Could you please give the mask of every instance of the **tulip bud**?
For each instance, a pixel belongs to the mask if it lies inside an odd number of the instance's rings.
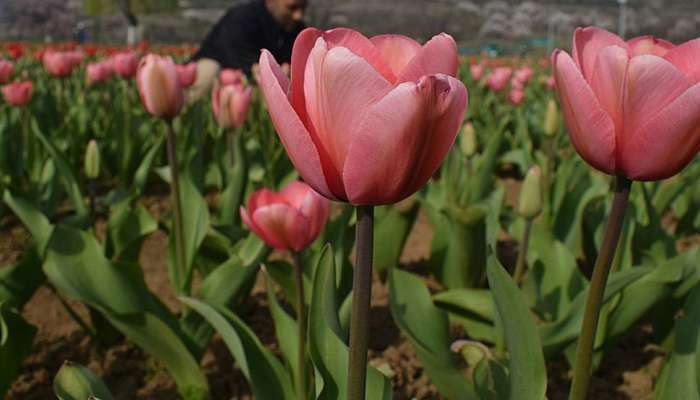
[[[521,188],[518,205],[518,214],[527,219],[533,219],[540,214],[542,207],[542,195],[541,172],[539,166],[534,166],[529,169]]]
[[[460,137],[460,149],[463,155],[469,158],[475,154],[477,150],[477,140],[474,128],[472,122],[467,122],[462,129],[462,133]]]
[[[156,117],[165,118],[173,118],[178,115],[184,103],[184,96],[182,86],[180,82],[174,62],[170,57],[162,57],[154,54],[150,54],[141,60],[137,73],[137,83],[139,90],[142,103],[147,112]]]
[[[544,122],[544,133],[548,136],[554,136],[558,129],[558,109],[556,103],[552,98],[548,102]]]
[[[81,365],[66,361],[58,372],[54,380],[53,385],[54,393],[61,399],[82,399],[97,398],[103,400],[112,400],[113,398],[110,392],[103,382],[89,369]]]
[[[88,144],[85,155],[84,164],[84,170],[85,176],[89,179],[95,179],[99,176],[100,164],[100,155],[98,147],[96,142],[93,138]]]

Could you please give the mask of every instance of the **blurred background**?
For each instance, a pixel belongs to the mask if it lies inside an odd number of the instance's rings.
[[[517,54],[539,49],[546,51],[557,45],[568,45],[573,29],[578,26],[596,25],[629,37],[644,34],[652,34],[677,42],[696,37],[700,27],[700,0],[606,0],[523,1],[431,0],[310,0],[306,21],[309,25],[324,28],[343,26],[352,27],[370,35],[388,32],[401,33],[423,40],[443,31],[451,33],[459,43],[463,53]],[[39,41],[52,42],[75,40],[79,35],[87,42],[125,43],[129,39],[138,41],[142,39],[152,43],[198,43],[227,8],[242,1],[233,0],[0,0],[0,41]]]

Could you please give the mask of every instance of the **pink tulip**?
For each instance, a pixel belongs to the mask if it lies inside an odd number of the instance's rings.
[[[43,56],[43,65],[51,76],[59,78],[65,78],[71,74],[77,64],[74,56],[67,52],[47,51]]]
[[[65,53],[67,58],[69,59],[72,64],[74,68],[80,65],[82,62],[85,56],[84,52],[77,50],[73,50],[75,51],[70,51]]]
[[[521,90],[522,91],[523,90],[525,85],[518,79],[514,76],[515,77],[511,78],[510,85],[511,83],[511,89]]]
[[[228,68],[226,69],[222,69],[219,75],[219,83],[224,86],[227,85],[244,83],[245,74],[239,69],[234,69]]]
[[[527,85],[527,84],[533,76],[535,71],[531,68],[527,67],[523,67],[515,71],[514,78],[518,80],[523,86]]]
[[[647,37],[626,42],[614,34],[598,28],[576,29],[574,35],[572,56],[560,50],[553,52],[552,59],[556,84],[572,143],[582,158],[598,170],[610,174],[622,174],[630,179],[647,181],[667,178],[677,173],[693,158],[700,148],[700,63],[697,58],[700,53],[700,38],[672,48],[667,42],[651,40]]]
[[[411,39],[398,35],[381,35],[369,39],[351,29],[335,29],[325,32],[309,28],[300,33],[293,47],[291,69],[291,84],[269,52],[263,51],[260,60],[262,90],[274,125],[290,159],[301,175],[316,191],[329,198],[347,201],[354,205],[373,205],[395,203],[417,191],[436,171],[454,142],[467,106],[467,90],[461,82],[454,78],[458,68],[457,49],[453,38],[446,34],[437,35],[423,46]]]
[[[10,81],[11,76],[13,75],[15,70],[15,66],[13,62],[6,60],[0,60],[0,84],[4,84]]]
[[[470,74],[473,81],[479,81],[483,77],[484,69],[484,65],[482,64],[473,64],[471,65],[470,66]]]
[[[652,54],[657,56],[662,57],[671,49],[675,46],[671,43],[662,39],[661,39],[648,35],[630,39],[627,43],[632,55]]]
[[[489,89],[495,92],[499,92],[504,89],[507,85],[512,73],[512,69],[508,67],[499,67],[494,69],[487,79],[487,85]]]
[[[328,219],[330,211],[330,202],[313,191],[307,184],[297,181],[291,183],[279,193],[264,189],[252,194],[248,200],[247,209],[241,206],[240,214],[243,221],[253,232],[270,246],[279,250],[286,250],[298,252],[310,245],[322,232]]]
[[[112,56],[112,61],[115,72],[121,77],[125,79],[129,79],[133,78],[136,74],[137,70],[139,66],[139,54],[136,52],[130,51],[132,52],[119,53]]]
[[[523,90],[519,89],[513,88],[508,94],[507,98],[510,104],[517,106],[521,105],[525,99],[525,94]]]
[[[176,67],[181,86],[184,88],[187,88],[193,85],[196,79],[197,75],[197,63],[188,63],[184,65],[177,65]]]
[[[555,76],[550,76],[546,78],[546,82],[545,82],[548,89],[553,90],[557,89],[556,88],[556,79],[553,77]]]
[[[87,65],[86,70],[86,80],[88,87],[96,84],[102,83],[108,80],[112,74],[111,67],[103,62],[99,62],[97,63],[92,63]]]
[[[222,128],[234,127],[236,129],[241,127],[245,121],[252,98],[252,88],[239,84],[234,84],[217,87],[212,93],[212,106],[215,118],[218,124]]]
[[[169,119],[173,118],[178,115],[184,103],[184,99],[183,90],[179,80],[175,64],[170,57],[149,54],[142,59],[138,67],[136,78],[141,100],[144,107],[152,116]]]
[[[31,101],[33,93],[33,85],[31,81],[26,81],[24,82],[20,82],[8,84],[2,87],[3,97],[8,104],[15,107],[21,107],[27,104]]]

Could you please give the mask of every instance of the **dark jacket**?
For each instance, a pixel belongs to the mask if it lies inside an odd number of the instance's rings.
[[[291,54],[294,41],[298,33],[306,27],[302,24],[289,33],[278,25],[265,6],[264,0],[254,0],[254,1],[230,8],[221,20],[219,20],[206,37],[197,53],[193,56],[193,60],[204,58],[214,59],[224,68],[240,68],[250,77],[252,65],[258,62],[261,49],[268,49],[280,64],[291,61]]]

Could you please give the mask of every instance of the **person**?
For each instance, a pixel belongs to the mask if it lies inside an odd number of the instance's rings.
[[[211,88],[222,68],[242,69],[250,79],[262,48],[269,50],[280,63],[290,62],[293,43],[297,36],[305,27],[303,20],[308,0],[254,0],[247,3],[230,8],[205,37],[199,49],[191,59],[197,62],[197,78],[189,93],[190,101],[199,98]]]

